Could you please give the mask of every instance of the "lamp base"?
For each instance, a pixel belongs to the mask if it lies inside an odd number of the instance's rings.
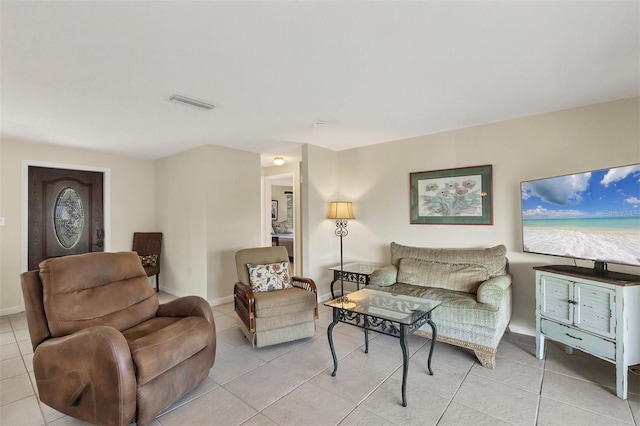
[[[345,309],[351,309],[355,307],[356,303],[349,300],[347,296],[341,296],[335,299],[337,302],[342,304],[342,308]]]

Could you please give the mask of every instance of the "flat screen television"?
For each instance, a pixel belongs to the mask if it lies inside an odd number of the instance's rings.
[[[524,252],[567,257],[594,261],[594,272],[600,275],[607,274],[607,263],[640,266],[640,164],[629,165],[533,180],[521,182],[522,232]]]

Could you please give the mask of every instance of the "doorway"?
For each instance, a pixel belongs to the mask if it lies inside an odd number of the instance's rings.
[[[27,207],[25,237],[26,235],[24,270],[37,269],[40,262],[48,258],[106,250],[108,237],[106,222],[108,211],[108,200],[106,188],[108,181],[107,170],[82,170],[73,166],[61,167],[48,164],[24,164],[23,207]]]
[[[263,210],[266,235],[265,245],[277,245],[286,247],[289,255],[291,270],[295,272],[300,261],[300,250],[298,210],[297,187],[295,183],[295,173],[285,173],[281,174],[265,176],[264,198],[265,206]]]

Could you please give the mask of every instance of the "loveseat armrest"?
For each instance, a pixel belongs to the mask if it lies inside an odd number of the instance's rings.
[[[34,372],[41,401],[53,408],[68,415],[96,424],[113,425],[127,425],[135,420],[136,410],[136,377],[129,347],[122,333],[113,327],[105,326],[96,326],[87,328],[67,336],[48,339],[36,347],[33,360]]]
[[[397,281],[398,268],[394,265],[389,265],[376,269],[370,276],[370,285],[379,286],[389,286],[396,283]]]
[[[297,277],[293,276],[292,279],[292,285],[294,286],[314,293],[316,300],[316,305],[314,311],[314,318],[318,319],[319,317],[318,311],[317,296],[317,288],[315,282],[311,278]]]
[[[512,278],[510,274],[506,274],[491,278],[480,285],[477,291],[477,301],[480,303],[484,303],[497,308],[500,306],[505,294],[505,291],[511,286]]]
[[[250,286],[241,282],[236,282],[234,286],[234,309],[240,319],[250,333],[254,333],[256,329],[255,314],[255,300],[254,293]]]

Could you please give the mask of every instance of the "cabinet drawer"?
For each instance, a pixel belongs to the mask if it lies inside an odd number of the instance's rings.
[[[542,334],[543,334],[551,339],[611,361],[615,362],[616,356],[616,343],[611,341],[571,327],[548,320],[543,318],[540,325]]]

